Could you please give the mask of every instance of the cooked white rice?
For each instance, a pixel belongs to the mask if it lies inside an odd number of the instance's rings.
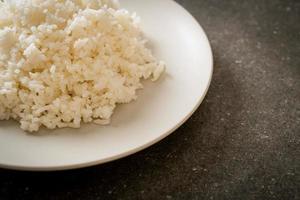
[[[156,60],[149,49],[145,47],[145,41],[139,27],[139,18],[123,9],[118,9],[118,1],[106,0],[7,0],[0,3],[0,120],[14,119],[19,121],[22,129],[29,131],[38,131],[42,125],[50,129],[68,127],[79,128],[82,122],[88,123],[93,122],[99,124],[108,124],[117,104],[122,103],[128,103],[137,98],[136,91],[142,87],[141,80],[150,78],[154,81],[158,79],[165,67],[164,63]]]

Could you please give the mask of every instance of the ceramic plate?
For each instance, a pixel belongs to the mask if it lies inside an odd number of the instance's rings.
[[[136,12],[142,19],[142,25],[144,32],[155,55],[160,59],[165,61],[167,65],[167,70],[165,74],[159,81],[154,83],[146,82],[144,90],[140,91],[138,100],[128,105],[121,105],[114,114],[111,125],[103,127],[91,124],[85,125],[80,129],[65,129],[52,131],[42,130],[40,136],[30,135],[21,130],[16,122],[0,122],[0,166],[4,168],[39,171],[61,170],[79,168],[103,163],[124,157],[146,148],[164,138],[174,131],[188,119],[201,103],[209,87],[213,69],[212,52],[207,38],[203,30],[192,16],[178,4],[171,0],[121,0],[123,7]]]

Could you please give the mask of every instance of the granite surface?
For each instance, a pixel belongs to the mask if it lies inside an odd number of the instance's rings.
[[[293,200],[300,199],[300,8],[300,0],[178,0],[179,3],[192,13],[206,30],[213,48],[215,60],[215,70],[211,87],[206,99],[191,119],[173,134],[166,139],[148,149],[129,157],[107,164],[79,170],[48,173],[34,173],[0,170],[0,199],[73,199],[93,200],[98,199],[227,199],[264,199]]]

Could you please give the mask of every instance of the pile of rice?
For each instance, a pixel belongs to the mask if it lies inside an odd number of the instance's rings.
[[[20,122],[22,129],[32,132],[38,131],[40,127],[44,126],[50,129],[68,127],[79,128],[82,122],[88,123],[92,122],[103,125],[110,123],[110,119],[117,104],[122,103],[129,103],[137,98],[136,91],[142,87],[141,80],[150,78],[154,81],[158,79],[165,67],[164,63],[155,59],[149,49],[145,45],[146,41],[142,36],[139,26],[139,17],[123,9],[119,9],[118,1],[106,0],[7,0],[0,3],[0,120],[14,119]]]

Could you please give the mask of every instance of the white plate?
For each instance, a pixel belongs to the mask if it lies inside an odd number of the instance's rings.
[[[65,129],[53,131],[42,130],[44,136],[35,136],[27,134],[21,130],[16,122],[0,122],[0,166],[4,168],[39,171],[60,170],[85,167],[103,163],[127,156],[148,147],[166,137],[186,121],[201,103],[209,87],[213,69],[212,52],[207,38],[203,30],[192,16],[174,1],[168,0],[121,0],[123,7],[136,12],[142,19],[143,29],[156,56],[167,63],[167,72],[157,83],[145,83],[145,89],[140,92],[138,100],[130,104],[120,106],[116,111],[113,117],[113,123],[109,126],[103,127],[95,125],[85,125],[80,129]]]

